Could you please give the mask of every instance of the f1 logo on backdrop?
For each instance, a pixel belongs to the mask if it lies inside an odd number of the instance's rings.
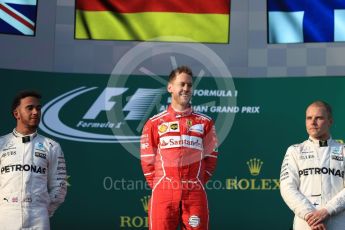
[[[49,134],[60,138],[77,141],[87,142],[114,143],[139,142],[140,135],[123,135],[121,130],[126,129],[131,121],[135,122],[146,120],[150,116],[152,111],[148,110],[160,102],[162,94],[165,93],[165,89],[160,89],[138,88],[123,107],[121,101],[116,101],[115,97],[127,94],[130,88],[120,87],[106,87],[88,108],[82,108],[71,105],[73,102],[79,105],[76,101],[81,100],[82,97],[91,92],[97,90],[99,91],[98,87],[81,87],[63,94],[48,102],[42,109],[42,121],[40,124],[40,129]],[[110,120],[103,114],[112,111],[119,115],[116,120]],[[68,114],[60,120],[60,113]]]
[[[171,99],[165,87],[147,88],[137,88],[133,82],[129,86],[109,87],[87,87],[85,86],[74,89],[60,95],[48,102],[42,109],[42,121],[40,124],[40,129],[50,135],[68,140],[85,142],[102,143],[139,143],[142,129],[146,121],[153,115],[166,109]],[[211,116],[228,115],[237,111],[231,109],[235,106],[219,106],[216,100],[222,97],[231,99],[233,95],[230,90],[220,96],[224,90],[212,90],[208,89],[199,89],[194,91],[192,107],[194,111],[205,113]],[[203,133],[203,127],[191,126],[191,131]],[[223,123],[218,119],[216,122],[216,126]],[[169,129],[173,129],[174,124],[170,124]],[[215,91],[211,95],[205,93]],[[180,131],[177,126],[175,131]],[[212,108],[224,108],[218,110]]]
[[[155,72],[152,68],[152,63],[163,63],[154,66],[164,66],[173,69],[184,63],[191,65],[195,76],[193,83],[194,91],[192,105],[194,111],[210,115],[214,120],[217,131],[219,145],[223,142],[229,133],[236,113],[242,113],[246,107],[240,107],[236,105],[238,93],[236,89],[229,70],[223,61],[213,50],[202,44],[196,43],[187,43],[169,44],[168,48],[166,44],[145,42],[137,45],[131,49],[119,60],[111,73],[107,86],[103,88],[93,87],[80,87],[58,96],[43,107],[42,120],[40,127],[46,133],[57,137],[75,141],[103,143],[120,143],[130,153],[139,158],[138,152],[141,131],[147,119],[151,116],[166,109],[170,101],[169,95],[166,91],[167,80],[166,76]]]

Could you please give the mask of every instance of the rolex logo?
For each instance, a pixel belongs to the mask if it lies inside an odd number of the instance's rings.
[[[249,170],[251,175],[255,176],[259,175],[261,168],[263,164],[263,163],[260,159],[254,158],[253,158],[248,161],[247,160],[247,164],[249,168]]]
[[[148,204],[150,197],[151,196],[143,196],[145,197],[141,198],[141,201],[145,212],[148,213]]]
[[[268,191],[279,190],[280,186],[280,182],[278,178],[262,178],[262,176],[255,178],[245,178],[239,177],[235,176],[237,177],[228,178],[226,181],[226,185],[228,190],[249,190],[254,191],[258,190],[259,191]],[[251,158],[246,162],[248,166],[251,176],[257,176],[261,173],[261,169],[263,164],[263,161],[257,158]]]
[[[140,229],[148,229],[148,216],[147,214],[143,216],[129,216],[123,215],[125,216],[120,216],[120,228],[133,229],[131,228]],[[148,213],[148,205],[150,197],[151,196],[144,196],[144,197],[140,199],[143,206],[144,211],[147,213]]]

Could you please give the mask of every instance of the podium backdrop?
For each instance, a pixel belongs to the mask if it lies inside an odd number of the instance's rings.
[[[14,128],[15,122],[10,113],[10,104],[16,92],[23,89],[36,89],[42,93],[43,111],[39,132],[56,140],[61,144],[66,156],[69,186],[66,200],[51,220],[53,229],[144,229],[147,225],[147,202],[151,192],[145,183],[140,166],[138,141],[143,123],[152,115],[165,108],[169,103],[169,96],[165,91],[166,76],[153,78],[142,76],[120,76],[52,73],[2,70],[0,74],[4,80],[0,87],[2,106],[0,131],[3,136]],[[260,230],[275,229],[291,229],[293,215],[282,200],[279,193],[279,182],[280,166],[287,147],[292,144],[300,142],[307,138],[304,125],[305,108],[311,102],[318,99],[325,100],[333,106],[335,122],[332,129],[333,139],[344,139],[345,124],[343,120],[345,113],[343,102],[345,95],[345,79],[339,77],[271,78],[240,79],[203,77],[196,80],[194,95],[192,102],[195,109],[213,117],[216,122],[217,133],[221,141],[217,169],[212,179],[207,185],[210,210],[210,229],[256,229]]]

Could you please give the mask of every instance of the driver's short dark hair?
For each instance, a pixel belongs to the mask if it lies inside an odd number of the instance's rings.
[[[11,112],[13,112],[20,104],[21,99],[28,97],[34,97],[38,99],[40,99],[42,98],[41,94],[36,91],[32,90],[25,90],[18,92],[14,98],[11,107]]]
[[[185,65],[181,66],[180,66],[172,70],[169,76],[169,83],[173,81],[176,77],[177,75],[181,73],[185,73],[191,76],[192,78],[193,76],[193,74],[191,69],[187,66],[183,66]]]

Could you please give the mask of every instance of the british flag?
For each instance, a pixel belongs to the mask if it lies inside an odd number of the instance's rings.
[[[37,10],[37,0],[0,0],[0,33],[14,34],[27,35],[35,35],[35,29]]]

